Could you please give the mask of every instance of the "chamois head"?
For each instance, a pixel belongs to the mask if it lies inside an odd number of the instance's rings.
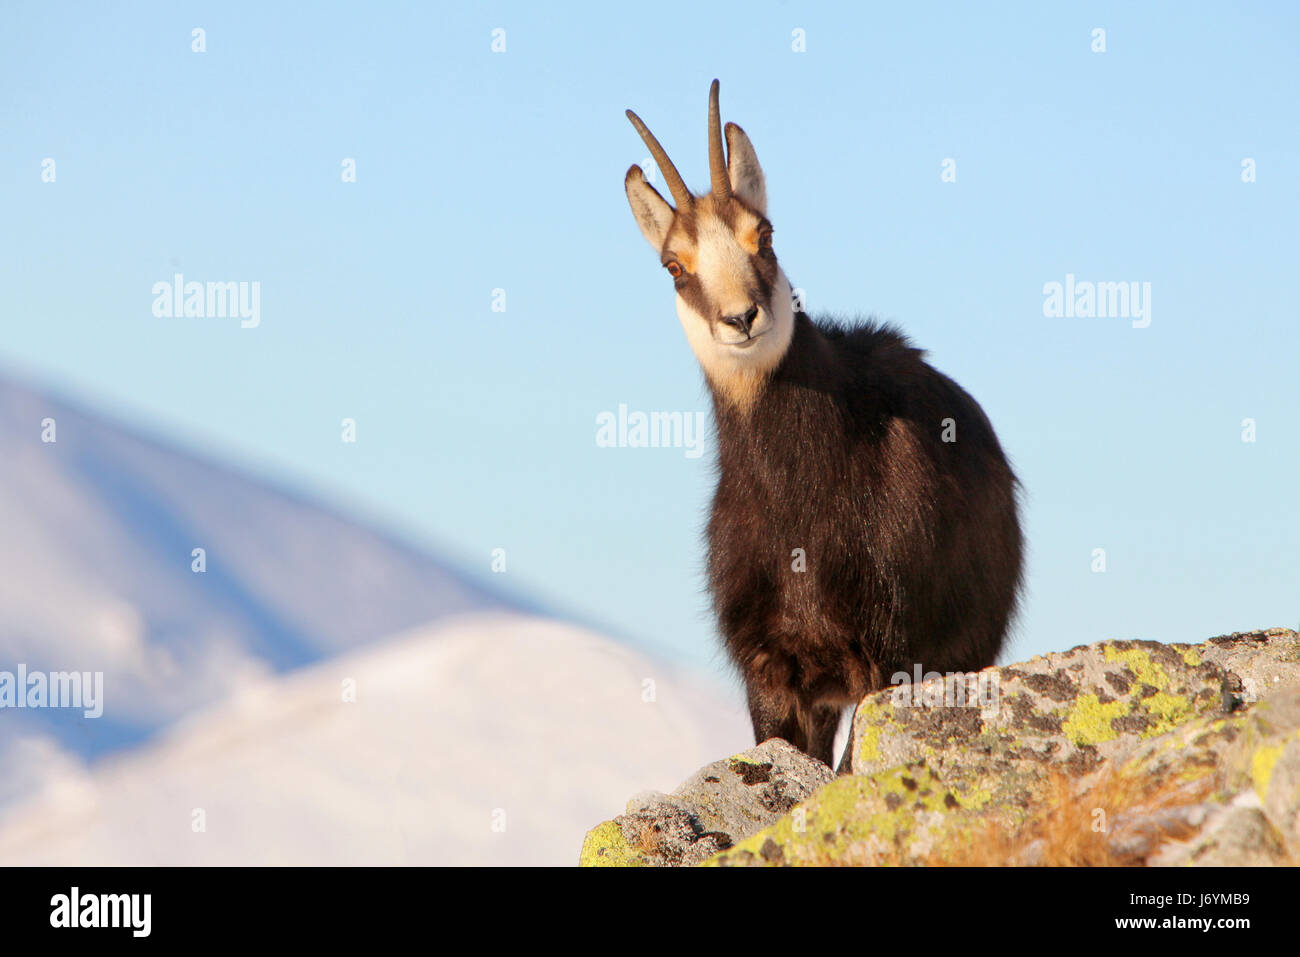
[[[748,136],[734,123],[725,124],[726,156],[718,104],[719,84],[715,78],[710,89],[708,133],[711,191],[693,196],[654,135],[631,109],[626,112],[660,169],[676,204],[676,210],[645,180],[642,168],[633,164],[625,178],[626,194],[639,228],[658,254],[674,285],[678,315],[691,346],[715,390],[735,405],[746,407],[755,399],[768,373],[778,365],[792,338],[794,323],[791,290],[772,249],[773,227],[766,215],[765,177]]]

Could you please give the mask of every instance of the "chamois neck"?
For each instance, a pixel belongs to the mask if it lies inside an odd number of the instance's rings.
[[[721,428],[733,423],[739,426],[749,423],[760,410],[781,404],[784,398],[802,390],[824,391],[828,378],[835,376],[836,354],[819,329],[804,312],[792,312],[792,327],[789,343],[780,361],[743,391],[724,387],[708,377],[716,418]]]
[[[755,336],[743,348],[717,339],[715,324],[697,311],[694,305],[680,294],[677,298],[678,315],[689,343],[701,366],[717,406],[733,407],[742,411],[752,407],[788,351],[794,333],[795,315],[791,286],[778,266],[770,298],[754,326]]]

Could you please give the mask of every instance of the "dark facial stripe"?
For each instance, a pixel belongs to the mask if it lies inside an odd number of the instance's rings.
[[[734,197],[726,203],[714,203],[712,195],[705,195],[693,209],[678,212],[665,243],[664,256],[672,252],[694,264],[697,260],[699,217],[713,215],[722,221],[734,235],[741,226],[748,229],[756,218],[760,229],[770,225],[764,217],[759,216]],[[743,279],[744,285],[754,303],[772,313],[772,296],[778,274],[776,254],[770,249],[760,249],[757,253],[748,255],[746,261],[747,274]],[[707,295],[699,276],[687,270],[675,284],[676,291],[693,311],[705,318],[713,328],[721,318],[719,307]]]

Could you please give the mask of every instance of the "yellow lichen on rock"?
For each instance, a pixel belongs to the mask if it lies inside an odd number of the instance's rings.
[[[865,697],[855,710],[849,773],[836,778],[818,761],[824,779],[807,778],[798,794],[785,789],[783,772],[751,752],[712,764],[704,783],[731,778],[782,803],[761,805],[774,815],[740,828],[743,815],[735,808],[718,813],[706,787],[678,789],[694,801],[686,837],[696,856],[666,861],[714,866],[995,865],[1271,864],[1300,862],[1300,684],[1292,675],[1291,655],[1300,638],[1287,629],[1222,636],[1200,646],[1168,645],[1142,640],[1103,642],[992,669],[994,696],[975,705],[924,695],[897,695],[887,689]],[[589,835],[582,863],[608,866],[666,862],[642,845],[640,823],[666,834],[683,824],[679,800],[602,825]]]
[[[609,820],[595,827],[586,835],[580,857],[579,865],[585,867],[619,867],[642,866],[644,862],[624,838],[620,829],[615,821]]]
[[[1119,736],[1112,724],[1113,720],[1125,714],[1129,708],[1123,700],[1117,700],[1103,704],[1097,695],[1091,693],[1079,696],[1062,725],[1062,731],[1076,745],[1094,745],[1114,740]]]

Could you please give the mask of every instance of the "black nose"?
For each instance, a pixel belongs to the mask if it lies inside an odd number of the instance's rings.
[[[759,308],[755,305],[751,305],[749,309],[744,313],[727,316],[723,316],[721,320],[723,323],[736,329],[748,336],[753,322],[757,316]]]

